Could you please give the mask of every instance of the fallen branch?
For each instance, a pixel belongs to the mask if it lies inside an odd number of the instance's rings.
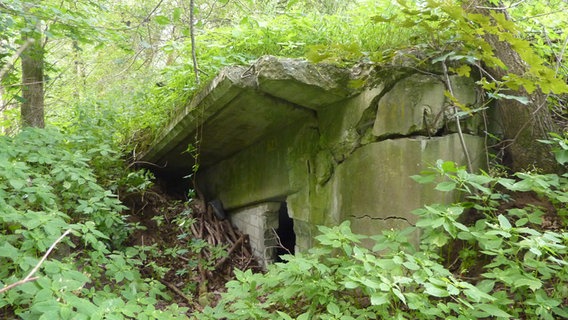
[[[25,278],[9,285],[5,286],[4,288],[0,289],[0,294],[15,287],[38,279],[40,277],[32,277],[39,269],[43,263],[59,242],[72,231],[68,229],[52,244],[44,255],[37,264]]]
[[[159,280],[160,282],[171,290],[179,296],[183,298],[185,300],[191,305],[193,305],[194,304],[193,299],[192,299],[183,293],[182,291],[172,284],[163,280]]]
[[[242,246],[242,244],[246,238],[246,235],[242,235],[238,240],[230,249],[225,257],[215,264],[214,269],[217,269],[225,263],[230,257],[232,253],[234,253],[235,250],[238,249],[241,244]]]

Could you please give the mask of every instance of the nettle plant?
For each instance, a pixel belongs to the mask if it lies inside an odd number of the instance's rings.
[[[436,189],[443,192],[460,192],[464,201],[448,205],[436,204],[426,206],[415,211],[418,219],[415,227],[402,230],[386,230],[380,235],[368,237],[352,233],[348,220],[337,227],[320,227],[319,245],[308,252],[286,257],[287,263],[271,265],[266,274],[254,274],[249,271],[236,273],[237,280],[227,283],[228,290],[215,308],[207,308],[196,318],[259,319],[273,318],[290,319],[370,319],[383,318],[406,319],[453,319],[494,318],[553,319],[568,316],[567,296],[568,292],[568,234],[565,230],[568,198],[568,175],[517,173],[512,178],[492,177],[486,174],[472,174],[450,162],[439,161],[433,169],[413,178],[420,183],[436,183]],[[545,214],[545,208],[534,205],[517,206],[513,199],[521,194],[530,195],[548,206],[549,212]],[[375,245],[370,249],[362,246],[361,239],[371,240]],[[411,240],[419,234],[420,238],[418,247]]]
[[[131,228],[120,213],[124,208],[111,189],[119,189],[122,181],[141,181],[140,187],[146,185],[145,173],[123,173],[125,177],[116,176],[120,156],[111,142],[103,141],[92,132],[66,133],[53,129],[42,130],[29,128],[13,137],[0,137],[0,278],[0,314],[28,319],[119,319],[130,317],[141,319],[156,318],[173,319],[187,311],[174,305],[162,312],[154,307],[157,302],[168,298],[162,290],[163,286],[157,281],[143,278],[137,268],[144,259],[145,252],[139,248],[122,248],[121,244]],[[57,240],[61,240],[45,261],[41,259]],[[7,290],[7,286],[23,280],[28,280]]]

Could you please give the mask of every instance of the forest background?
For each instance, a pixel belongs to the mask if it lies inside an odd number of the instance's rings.
[[[343,301],[334,293],[313,304],[306,298],[293,304],[291,295],[265,306],[243,291],[231,297],[251,298],[250,305],[226,301],[205,313],[213,317],[229,316],[223,308],[245,310],[259,319],[275,313],[283,318],[326,313],[331,318],[364,316],[366,312],[385,312],[390,316],[433,309],[422,317],[460,315],[516,317],[520,314],[537,317],[547,314],[566,316],[566,292],[550,283],[568,278],[565,262],[567,237],[565,231],[567,140],[562,134],[566,129],[566,102],[568,66],[564,57],[568,40],[567,2],[562,0],[509,1],[422,1],[322,0],[112,1],[27,1],[3,0],[0,4],[0,121],[2,152],[0,156],[0,263],[0,284],[22,283],[1,293],[0,312],[25,318],[171,318],[193,313],[193,306],[167,305],[168,293],[158,279],[167,271],[152,263],[151,255],[163,254],[154,248],[127,245],[127,238],[138,226],[128,221],[119,198],[131,193],[143,194],[152,183],[149,172],[129,170],[138,153],[149,146],[174,112],[226,65],[249,64],[266,54],[348,66],[360,63],[381,67],[403,56],[420,68],[434,61],[447,63],[449,73],[475,75],[486,92],[487,107],[502,106],[503,136],[496,136],[494,174],[470,175],[450,165],[439,163],[437,176],[450,179],[437,187],[443,191],[458,189],[473,198],[467,205],[487,215],[476,231],[458,222],[460,205],[422,213],[427,219],[441,224],[423,223],[426,247],[421,261],[438,261],[429,265],[441,282],[411,279],[394,271],[392,279],[358,278],[344,273],[350,259],[327,260],[317,253],[298,267],[302,276],[323,277],[319,272],[340,272],[330,289],[315,288],[312,294],[355,290],[363,296],[347,295]],[[458,236],[456,228],[471,235],[460,235],[473,252],[486,251],[488,270],[499,270],[483,280],[454,279],[437,253]],[[542,230],[538,209],[500,213],[498,200],[507,200],[501,187],[513,192],[534,192],[559,219],[557,230]],[[356,249],[360,258],[385,270],[384,261],[375,260],[356,246],[357,238],[343,228],[326,231],[321,245],[344,249],[348,258]],[[282,267],[270,282],[302,280]],[[196,284],[186,283],[183,295],[208,298]],[[532,253],[514,265],[497,264],[492,259],[517,257]],[[406,252],[400,259],[411,272],[418,256]],[[54,259],[40,260],[58,239],[61,243]],[[241,273],[240,282],[264,283],[254,275]],[[498,241],[486,229],[492,222],[502,230]],[[192,217],[183,214],[176,220],[181,229]],[[428,229],[447,232],[446,238],[433,238]],[[511,252],[499,251],[495,242],[511,244]],[[401,250],[398,246],[390,259],[397,262]],[[463,108],[454,101],[460,112],[484,112]],[[331,241],[338,229],[346,236]],[[189,252],[204,244],[190,242]],[[535,225],[533,231],[524,230],[527,221]],[[172,259],[184,254],[175,250]],[[504,170],[502,159],[512,170]],[[534,241],[524,247],[518,243]],[[533,260],[547,263],[537,266]]]

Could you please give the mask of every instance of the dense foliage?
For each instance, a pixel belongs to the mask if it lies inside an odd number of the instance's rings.
[[[40,5],[32,1],[12,0],[4,3],[0,8],[8,13],[0,22],[1,31],[7,37],[0,56],[2,63],[10,63],[12,54],[23,45],[18,35],[27,28],[22,17],[39,18],[42,23],[35,26],[46,30],[46,99],[48,122],[59,124],[73,122],[77,109],[99,109],[115,115],[121,139],[135,144],[147,144],[172,114],[224,66],[235,64],[249,64],[263,55],[303,57],[312,61],[350,65],[362,60],[376,64],[388,63],[403,56],[414,59],[418,66],[429,58],[441,61],[458,61],[481,68],[504,65],[481,36],[485,34],[494,34],[511,43],[530,67],[527,74],[506,79],[492,79],[487,74],[481,82],[494,98],[512,98],[520,95],[505,90],[524,86],[529,91],[540,85],[546,92],[552,92],[549,99],[558,116],[564,117],[565,98],[559,94],[566,91],[564,80],[568,71],[564,58],[567,24],[563,17],[566,7],[565,1],[530,2],[504,2],[501,7],[507,9],[508,22],[501,13],[494,14],[495,21],[470,13],[453,1],[383,1],[379,0],[339,1],[280,1],[274,0],[252,1],[202,1],[195,6],[196,47],[200,82],[196,82],[191,55],[189,5],[183,1],[170,0],[157,3],[121,1],[42,1]],[[21,99],[20,87],[17,83],[19,69],[16,64],[2,79],[5,91],[2,98],[2,110]],[[17,112],[6,110],[4,114],[5,128],[17,124]],[[452,72],[468,74],[474,69],[463,67]],[[27,13],[25,8],[30,6],[34,9]]]
[[[130,226],[121,213],[124,208],[115,194],[126,186],[132,190],[145,187],[147,179],[143,172],[124,175],[124,165],[116,145],[107,139],[102,139],[95,130],[78,133],[66,132],[54,129],[26,129],[14,137],[0,137],[0,212],[0,287],[4,286],[25,278],[36,266],[40,266],[36,281],[29,281],[3,293],[0,302],[0,313],[7,315],[12,314],[25,319],[95,319],[124,317],[172,319],[186,311],[173,305],[163,312],[155,309],[158,300],[169,299],[158,281],[142,277],[139,268],[144,258],[144,249],[134,247],[126,248],[121,245],[134,226]],[[47,260],[40,264],[40,259],[48,249],[67,230],[71,231]]]

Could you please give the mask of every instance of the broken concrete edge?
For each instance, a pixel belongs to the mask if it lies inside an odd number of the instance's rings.
[[[244,89],[256,90],[276,98],[286,100],[301,107],[313,109],[345,99],[359,92],[361,88],[349,88],[349,81],[353,80],[354,75],[350,69],[337,67],[327,64],[312,64],[303,59],[278,58],[271,56],[266,56],[259,59],[249,67],[237,66],[224,68],[207,86],[196,94],[187,105],[180,109],[165,128],[161,132],[153,143],[151,148],[139,156],[140,160],[160,165],[167,165],[160,162],[164,155],[174,149],[176,145],[185,140],[191,135],[211,117],[221,110]],[[308,97],[302,97],[297,94],[300,89],[309,91]],[[291,92],[290,88],[297,89]]]
[[[205,122],[205,121],[238,95],[243,87],[239,87],[235,77],[240,71],[244,72],[244,67],[230,67],[225,69],[197,94],[192,99],[187,105],[179,110],[177,114],[162,131],[152,145],[152,147],[140,156],[141,160],[152,163],[162,165],[168,165],[159,163],[162,157],[173,149],[189,135],[195,132],[197,128]]]

